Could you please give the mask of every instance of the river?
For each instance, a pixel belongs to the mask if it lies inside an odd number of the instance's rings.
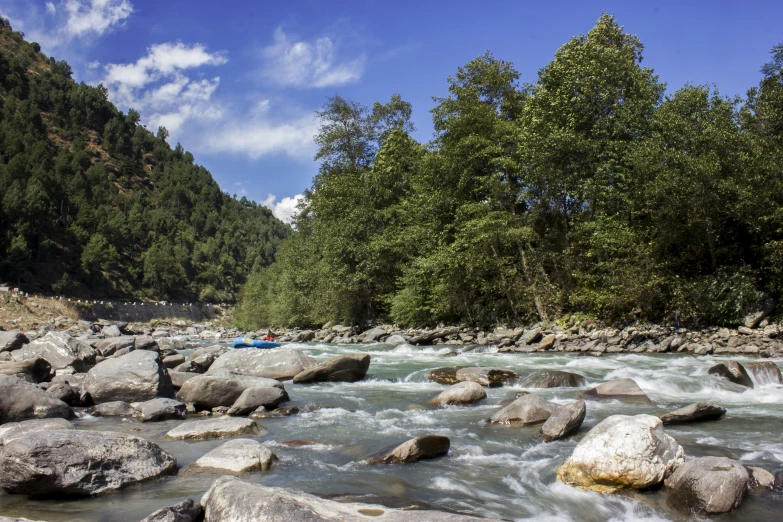
[[[405,506],[414,501],[456,511],[513,520],[560,521],[645,521],[693,519],[667,509],[664,491],[609,495],[580,491],[555,481],[555,468],[569,455],[581,436],[607,416],[614,414],[662,413],[699,401],[711,401],[728,409],[723,420],[667,427],[665,431],[674,437],[690,456],[728,456],[774,472],[783,468],[783,386],[764,385],[748,390],[706,374],[708,367],[727,358],[707,356],[624,354],[596,357],[571,354],[498,354],[493,346],[455,355],[454,347],[425,347],[374,345],[289,344],[322,361],[339,354],[360,351],[371,353],[372,361],[366,380],[351,384],[285,385],[294,405],[310,410],[295,416],[261,419],[267,430],[257,437],[281,458],[271,471],[246,474],[244,480],[320,494],[376,495]],[[426,380],[429,369],[452,365],[506,367],[524,376],[535,370],[559,369],[580,373],[588,379],[588,387],[611,378],[632,377],[658,406],[588,401],[585,421],[577,437],[551,443],[541,443],[535,438],[539,427],[497,427],[482,422],[498,409],[496,404],[522,390],[516,386],[488,389],[488,398],[475,406],[434,409],[427,402],[446,387]],[[0,514],[47,521],[137,521],[157,509],[188,497],[198,500],[220,473],[190,474],[181,470],[178,475],[95,498],[44,500],[0,493]],[[151,440],[176,457],[182,469],[224,441],[185,442],[165,440],[165,433],[183,421],[148,423],[87,417],[74,421],[79,429],[121,431]],[[361,458],[379,449],[425,434],[441,434],[452,439],[448,457],[401,466],[363,464]],[[783,520],[783,493],[751,493],[737,512],[719,517],[723,521],[756,521]],[[580,395],[585,389],[529,390],[562,404]],[[292,447],[283,442],[304,439],[318,444]],[[759,360],[732,357],[739,362]]]

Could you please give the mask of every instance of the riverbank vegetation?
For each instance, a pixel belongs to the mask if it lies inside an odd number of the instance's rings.
[[[459,68],[448,80],[448,94],[431,110],[435,131],[432,142],[421,144],[412,139],[411,106],[397,96],[370,109],[336,94],[318,114],[322,126],[316,140],[321,166],[295,220],[296,233],[280,247],[275,264],[256,270],[245,285],[236,318],[242,327],[390,321],[403,325],[527,323],[578,313],[611,321],[630,318],[735,324],[761,299],[779,296],[783,282],[783,46],[775,46],[758,83],[744,99],[723,97],[714,86],[688,85],[667,95],[664,83],[643,62],[642,43],[605,14],[587,35],[575,37],[561,47],[533,84],[521,84],[513,64],[487,53]]]

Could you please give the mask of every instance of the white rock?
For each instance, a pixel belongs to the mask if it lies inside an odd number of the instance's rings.
[[[235,439],[227,442],[210,451],[195,462],[194,466],[205,468],[211,468],[225,470],[236,474],[254,471],[267,471],[278,459],[275,454],[257,441],[249,439]]]

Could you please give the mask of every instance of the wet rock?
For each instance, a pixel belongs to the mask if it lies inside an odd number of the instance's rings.
[[[79,406],[81,403],[81,394],[67,383],[62,382],[50,385],[46,390],[47,393],[60,400],[70,406]]]
[[[383,463],[392,464],[409,463],[424,459],[429,459],[439,457],[447,454],[450,447],[450,441],[448,437],[437,435],[426,435],[428,436],[417,437],[406,442],[396,447],[391,447],[381,451],[371,456],[366,459],[368,463],[373,464]]]
[[[162,364],[167,368],[174,368],[184,363],[185,363],[185,357],[179,353],[175,355],[171,355],[167,356],[162,359]]]
[[[180,401],[193,404],[197,410],[210,410],[216,407],[231,407],[247,388],[284,387],[281,383],[272,379],[241,376],[233,374],[223,377],[206,374],[197,376],[186,381],[182,386],[176,396]]]
[[[380,340],[381,336],[382,337],[388,334],[385,329],[378,327],[369,330],[361,334],[362,339],[361,343],[372,343]]]
[[[20,349],[25,344],[29,342],[28,338],[24,334],[17,330],[10,331],[0,331],[0,352],[8,352]]]
[[[511,397],[504,399],[498,403],[499,408],[504,408],[509,405],[511,404],[517,399],[525,395],[529,395],[530,393],[526,391],[522,391],[520,392],[516,392],[514,396],[515,397]]]
[[[156,511],[145,518],[140,522],[198,522],[203,520],[203,509],[200,504],[191,499],[187,499],[172,506],[167,506]]]
[[[760,385],[773,384],[783,384],[783,376],[777,364],[771,361],[761,361],[763,362],[749,363],[744,365],[745,368],[752,377],[756,384]]]
[[[467,381],[455,384],[451,386],[430,401],[431,404],[439,406],[470,404],[487,398],[487,394],[483,387],[479,384],[474,382]]]
[[[580,399],[557,409],[543,424],[539,435],[542,440],[549,442],[567,437],[577,433],[584,420],[586,413],[585,401]]]
[[[530,330],[526,330],[521,336],[518,341],[518,344],[523,345],[529,345],[540,341],[544,337],[540,328],[535,328]]]
[[[615,399],[623,401],[637,401],[652,404],[652,402],[641,389],[636,382],[628,378],[622,378],[620,379],[614,379],[601,384],[584,393],[584,398],[591,400],[608,400]]]
[[[132,416],[135,413],[135,409],[129,403],[122,401],[113,401],[109,402],[103,403],[94,406],[88,410],[88,414],[95,416],[111,417],[115,416],[126,417]]]
[[[738,461],[722,457],[702,457],[689,460],[677,468],[671,476],[666,479],[665,484],[668,491],[667,501],[672,506],[684,512],[710,515],[730,512],[739,507],[747,493],[750,477],[746,469]]]
[[[664,432],[662,422],[656,417],[649,415],[614,415],[605,419],[593,428],[579,443],[568,458],[557,470],[557,479],[573,486],[604,492],[611,492],[621,489],[644,489],[658,485],[676,468],[684,462],[683,448],[671,437]]]
[[[257,471],[265,471],[269,469],[277,462],[278,458],[273,452],[255,440],[247,439],[234,439],[219,446],[198,459],[193,465],[202,468],[211,468],[236,474]]]
[[[119,350],[135,349],[135,336],[121,336],[108,339],[99,340],[94,342],[95,349],[101,356],[106,357],[116,354]]]
[[[227,412],[228,415],[246,415],[260,408],[271,410],[275,409],[280,403],[290,400],[286,390],[277,387],[255,387],[251,388],[246,388],[231,406]]]
[[[0,453],[0,486],[10,493],[40,496],[63,495],[95,495],[176,472],[176,459],[154,444],[143,439],[114,432],[105,432],[85,430],[54,430],[33,433],[9,441]]]
[[[458,382],[471,381],[492,388],[514,383],[518,381],[520,377],[517,373],[503,368],[493,367],[468,367],[458,369],[455,375]]]
[[[59,369],[71,366],[78,371],[86,371],[95,364],[96,351],[85,343],[63,332],[49,332],[41,338],[36,340],[11,353],[16,361],[28,359],[43,358],[50,364],[53,369]]]
[[[51,371],[51,364],[42,358],[30,358],[22,361],[16,361],[0,362],[0,375],[4,375],[15,376],[28,382],[35,383],[43,382],[49,379]]]
[[[397,346],[402,345],[407,343],[406,339],[403,336],[399,335],[390,335],[385,341],[386,344],[390,344],[394,346]]]
[[[279,407],[273,410],[268,410],[264,407],[260,407],[248,416],[253,419],[260,418],[281,417],[295,415],[301,412],[300,407],[294,406],[282,406],[284,407]]]
[[[15,438],[25,436],[30,433],[42,431],[61,430],[71,430],[75,429],[73,425],[68,420],[60,418],[53,418],[49,419],[35,419],[24,421],[7,423],[0,426],[0,445],[4,445],[9,441]]]
[[[222,370],[233,374],[268,378],[280,380],[289,380],[306,369],[316,366],[317,362],[313,358],[306,355],[301,350],[290,348],[267,349],[249,348],[228,351],[216,359],[205,374],[214,375]]]
[[[243,481],[233,476],[223,476],[215,481],[202,499],[206,520],[228,522],[261,521],[340,522],[366,522],[370,520],[376,520],[380,522],[415,522],[425,520],[429,522],[493,522],[492,520],[436,511],[408,511],[390,508],[381,505],[356,503],[343,503],[288,489],[270,487]]]
[[[563,371],[550,370],[548,371],[539,371],[531,374],[522,382],[521,386],[525,388],[545,388],[568,387],[581,387],[587,384],[586,379],[581,375]]]
[[[186,408],[184,403],[170,398],[157,398],[147,401],[133,404],[134,411],[133,416],[143,422],[149,422],[160,421],[169,419],[186,418]]]
[[[0,375],[0,424],[11,422],[17,422],[37,418],[72,418],[74,414],[72,409],[65,403],[49,394],[35,385],[22,380],[14,376]]]
[[[172,387],[176,390],[181,389],[185,382],[201,374],[198,373],[189,373],[172,370],[169,370],[168,373],[172,383]]]
[[[660,417],[664,425],[692,422],[715,420],[720,419],[726,412],[726,408],[706,402],[698,402],[662,415]]]
[[[149,400],[158,397],[165,397],[170,398],[174,396],[173,386],[167,371],[162,367],[159,354],[155,352],[146,350],[136,350],[125,355],[115,358],[108,359],[98,364],[89,371],[83,383],[83,390],[90,394],[95,403],[115,401],[137,402]]]
[[[557,408],[555,404],[548,401],[537,395],[531,394],[527,394],[515,400],[491,416],[488,422],[492,424],[500,424],[529,425],[544,422],[554,413]]]
[[[762,468],[749,466],[746,466],[746,470],[748,471],[750,479],[749,486],[754,489],[766,491],[771,491],[775,489],[775,476],[770,472]]]
[[[366,354],[356,353],[337,356],[325,362],[306,369],[294,376],[293,381],[295,383],[342,382],[354,382],[362,380],[366,376],[370,363],[370,355]]]
[[[753,383],[745,368],[739,363],[735,361],[729,361],[712,366],[708,371],[708,374],[712,375],[716,375],[737,384],[750,388],[754,387]]]
[[[545,336],[540,340],[538,345],[538,349],[542,351],[552,349],[556,341],[556,337],[553,333]]]
[[[259,425],[252,420],[233,417],[220,416],[216,418],[186,422],[166,433],[167,438],[183,440],[203,440],[236,437],[247,435],[258,435],[260,432]]]
[[[441,384],[454,384],[459,382],[456,375],[457,371],[466,367],[460,366],[454,366],[452,367],[437,368],[430,371],[427,376],[428,380],[434,382]]]

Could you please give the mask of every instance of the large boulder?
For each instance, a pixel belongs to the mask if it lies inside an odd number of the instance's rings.
[[[165,397],[172,398],[174,394],[172,383],[166,370],[161,364],[159,354],[153,351],[143,350],[136,350],[119,357],[104,360],[90,370],[83,382],[83,390],[89,393],[95,403],[114,401],[136,402],[149,400],[158,397]]]
[[[271,410],[275,409],[280,403],[290,400],[287,393],[282,387],[260,387],[246,388],[229,409],[227,415],[246,415],[260,408]]]
[[[773,384],[778,385],[783,384],[783,375],[782,375],[779,367],[773,361],[760,361],[762,362],[750,363],[743,365],[752,377],[756,384],[760,385]]]
[[[288,489],[271,487],[243,481],[233,476],[222,476],[215,481],[201,500],[207,522],[235,522],[258,521],[283,522],[287,521],[310,522],[366,522],[372,520],[380,522],[415,522],[425,520],[429,522],[498,522],[497,519],[493,520],[437,511],[412,511],[389,508],[381,505],[350,502],[343,503]]]
[[[73,410],[65,403],[47,393],[37,386],[12,376],[0,375],[0,424],[38,418],[70,418],[74,416]]]
[[[49,332],[41,338],[35,340],[12,353],[15,360],[19,361],[27,359],[43,358],[50,364],[53,369],[62,369],[70,366],[79,372],[86,371],[95,364],[96,352],[91,346],[63,332]]]
[[[666,479],[665,484],[668,491],[667,502],[678,510],[694,514],[711,515],[733,511],[741,504],[748,490],[750,476],[744,466],[737,461],[723,457],[702,457],[689,460],[677,468],[671,476]]]
[[[93,344],[94,347],[99,354],[104,357],[109,357],[121,350],[129,350],[131,351],[135,349],[136,339],[134,336],[121,336],[107,339],[96,340]]]
[[[430,371],[427,376],[428,380],[441,384],[445,384],[450,385],[459,382],[456,375],[457,371],[466,367],[460,366],[449,367],[437,368]]]
[[[535,372],[527,376],[521,385],[524,388],[545,388],[568,387],[581,387],[587,384],[586,379],[581,375],[569,372],[553,370],[541,371]]]
[[[417,437],[395,447],[393,446],[376,453],[367,458],[366,461],[373,464],[380,463],[392,464],[409,463],[424,459],[430,459],[445,455],[448,453],[450,446],[450,441],[448,437],[437,435],[426,435],[428,436]]]
[[[317,365],[306,369],[296,375],[293,380],[294,383],[343,382],[354,382],[362,380],[366,376],[370,363],[370,354],[354,353],[356,354],[346,354],[335,357]]]
[[[228,351],[217,358],[206,373],[210,375],[223,374],[227,372],[231,374],[285,380],[291,379],[304,370],[317,365],[315,359],[306,355],[300,350],[292,348],[264,349],[254,348],[245,348]]]
[[[557,409],[557,405],[548,401],[537,395],[533,394],[527,394],[518,398],[500,410],[490,417],[489,423],[494,424],[502,424],[527,425],[545,422]]]
[[[28,338],[24,334],[17,330],[10,331],[0,331],[0,352],[12,351],[20,349],[25,344],[29,342]]]
[[[126,486],[176,472],[177,466],[176,459],[154,444],[143,439],[118,433],[83,430],[54,430],[36,432],[9,441],[0,453],[0,487],[11,493],[40,496],[67,495],[93,495],[122,488]]]
[[[183,402],[168,398],[157,398],[147,401],[132,404],[134,410],[133,416],[143,422],[151,422],[172,419],[181,419],[187,417],[186,406]]]
[[[46,388],[46,392],[56,398],[73,407],[82,405],[81,395],[80,391],[72,387],[66,381],[52,384]]]
[[[182,424],[166,433],[166,437],[171,439],[188,440],[204,440],[237,437],[245,435],[258,435],[260,432],[259,425],[252,420],[225,416],[227,417],[219,417],[203,420],[190,421]]]
[[[652,404],[652,402],[635,381],[629,378],[623,378],[619,379],[614,379],[601,384],[585,392],[584,397],[591,400],[610,400],[615,399],[623,401],[640,402]]]
[[[198,522],[203,520],[203,509],[200,504],[191,499],[187,499],[174,505],[162,508],[154,512],[140,522]]]
[[[753,382],[743,365],[735,361],[728,361],[724,363],[720,363],[709,368],[708,374],[712,375],[716,375],[729,381],[749,388],[754,388]]]
[[[103,403],[94,406],[88,410],[88,414],[95,416],[111,417],[116,416],[126,417],[131,416],[136,413],[135,408],[128,403],[123,401],[113,401],[109,402]]]
[[[283,385],[276,380],[257,377],[250,377],[231,374],[225,374],[228,376],[217,376],[205,374],[197,376],[184,382],[177,394],[177,398],[183,402],[192,404],[198,410],[210,410],[216,407],[231,407],[247,388],[261,388],[274,387],[283,389]]]
[[[585,401],[580,399],[557,409],[543,424],[539,435],[542,440],[549,442],[567,437],[576,433],[583,422],[586,414]]]
[[[456,378],[458,382],[470,381],[475,382],[483,386],[492,388],[514,383],[518,381],[520,377],[517,373],[504,368],[492,367],[468,367],[466,368],[461,368],[456,371]]]
[[[0,375],[6,375],[15,376],[28,382],[35,383],[43,382],[49,379],[51,372],[51,366],[49,362],[42,358],[31,358],[21,361],[16,361],[0,362]]]
[[[7,423],[0,426],[0,445],[4,445],[7,442],[15,438],[28,435],[27,434],[41,431],[62,430],[70,430],[75,429],[71,422],[62,418],[50,418],[48,419],[35,419],[24,421]]]
[[[660,417],[664,425],[692,422],[715,420],[720,419],[726,412],[726,408],[706,402],[698,402],[662,415]]]
[[[660,419],[650,415],[613,415],[605,419],[593,428],[579,443],[568,458],[557,470],[557,479],[573,486],[604,492],[611,492],[621,489],[644,489],[658,485],[684,462],[684,450],[674,439],[665,433]]]
[[[362,339],[362,343],[372,343],[380,340],[383,336],[387,335],[387,331],[383,328],[375,327],[361,334]]]
[[[487,393],[481,385],[475,382],[467,381],[455,384],[451,386],[430,401],[430,403],[437,406],[458,405],[470,404],[487,398]]]
[[[209,346],[197,348],[186,357],[186,361],[196,361],[204,357],[209,357],[213,361],[223,354],[233,350],[229,346],[217,344]]]
[[[775,308],[775,300],[765,294],[761,294],[758,300],[752,308],[743,319],[743,325],[747,328],[756,328],[762,320],[771,314]]]
[[[225,442],[200,458],[192,465],[196,467],[216,469],[236,474],[255,471],[265,471],[271,468],[278,459],[274,453],[257,441],[250,439],[235,439]]]
[[[168,373],[172,383],[173,388],[177,390],[181,389],[184,384],[189,380],[201,374],[198,373],[184,372],[172,370],[169,370]]]
[[[389,345],[397,346],[402,345],[407,343],[407,340],[401,335],[399,335],[395,334],[388,337],[385,341],[386,344],[391,344]]]

